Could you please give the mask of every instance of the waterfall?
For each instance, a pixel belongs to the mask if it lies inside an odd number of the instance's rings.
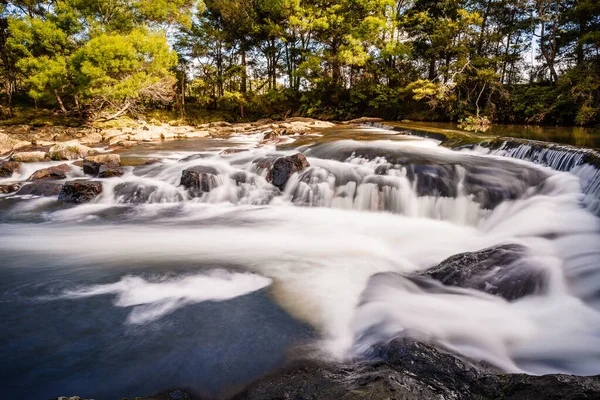
[[[582,201],[588,209],[596,215],[600,215],[600,168],[600,155],[597,151],[589,149],[582,149],[570,146],[533,141],[520,140],[498,140],[483,144],[478,148],[488,150],[490,154],[519,159],[546,166],[558,171],[570,172],[580,179],[583,197]]]

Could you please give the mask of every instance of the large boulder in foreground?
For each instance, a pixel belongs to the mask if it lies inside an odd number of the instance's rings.
[[[0,178],[9,178],[20,169],[20,163],[15,161],[0,161]]]
[[[546,399],[557,400],[600,399],[600,376],[591,377],[560,375],[532,376],[521,374],[506,374],[461,358],[437,346],[422,343],[409,339],[398,339],[373,349],[373,358],[369,361],[341,364],[313,361],[299,361],[255,382],[233,399],[240,400],[253,400],[284,399],[305,400],[330,399],[361,400],[366,399],[377,400],[400,399],[404,400],[475,399],[510,399],[529,400]]]
[[[426,271],[425,274],[446,285],[475,289],[512,300],[544,291],[548,284],[548,277],[545,271],[527,261],[527,249],[523,246],[512,244],[497,246],[474,252],[456,254],[443,261],[437,266]]]
[[[26,180],[30,182],[42,180],[61,180],[67,178],[67,174],[70,170],[70,166],[66,164],[62,164],[60,165],[42,169],[35,172]]]
[[[35,182],[25,185],[17,191],[16,195],[21,195],[44,196],[57,196],[61,192],[63,185],[59,183],[42,181],[35,181]]]
[[[53,160],[73,160],[86,157],[87,156],[93,154],[94,151],[90,148],[79,143],[79,142],[75,140],[66,142],[58,143],[50,148],[48,152],[48,157]]]
[[[208,166],[193,166],[182,171],[180,183],[183,187],[185,187],[192,196],[199,196],[210,191],[210,190],[218,185],[218,172],[215,168]]]
[[[99,174],[101,167],[105,167],[105,169],[113,169],[118,168],[121,164],[120,156],[117,154],[102,154],[98,155],[89,156],[85,157],[83,161],[83,172],[86,174],[95,176]]]
[[[292,174],[299,172],[311,166],[305,156],[301,153],[298,153],[291,156],[281,157],[275,160],[272,165],[267,178],[268,181],[281,190],[284,189],[287,182]]]
[[[84,203],[89,202],[102,193],[102,183],[98,181],[93,181],[80,179],[80,180],[69,181],[65,183],[59,195],[59,200],[71,203]]]

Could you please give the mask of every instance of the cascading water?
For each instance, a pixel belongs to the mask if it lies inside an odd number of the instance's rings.
[[[524,160],[550,167],[558,171],[568,171],[580,178],[583,196],[583,201],[590,211],[598,215],[600,214],[600,154],[596,151],[588,149],[581,149],[562,145],[546,144],[539,142],[518,140],[520,141],[503,141],[486,146],[477,148],[485,152],[488,151],[492,154]]]
[[[60,204],[55,198],[3,197],[0,255],[10,261],[9,276],[25,254],[34,262],[100,266],[123,271],[107,280],[95,279],[91,271],[75,285],[63,281],[70,273],[61,268],[61,284],[42,296],[30,297],[28,305],[60,301],[90,302],[109,297],[119,309],[124,308],[120,323],[133,327],[173,321],[191,305],[209,301],[225,304],[238,296],[251,296],[267,286],[270,298],[296,320],[309,324],[318,336],[311,347],[316,356],[343,360],[366,357],[374,344],[403,336],[437,342],[455,351],[512,372],[600,374],[600,220],[581,204],[582,175],[557,171],[525,161],[505,159],[475,151],[457,152],[438,147],[436,141],[407,138],[400,140],[353,141],[344,140],[306,145],[286,150],[264,147],[223,154],[219,148],[196,154],[155,151],[160,162],[129,168],[124,176],[103,180],[104,192],[91,203],[74,206]],[[509,300],[474,288],[442,286],[421,275],[451,255],[508,244],[522,245],[525,251],[519,260],[540,273],[545,283],[531,295]],[[299,152],[305,154],[311,166],[292,175],[282,191],[268,182],[272,160]],[[205,184],[195,191],[180,186],[183,171],[192,168],[202,173]],[[166,266],[183,262],[192,272],[163,271]],[[152,275],[144,275],[135,265],[160,265]]]

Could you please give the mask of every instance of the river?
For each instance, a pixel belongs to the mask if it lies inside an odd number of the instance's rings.
[[[403,335],[435,341],[466,356],[485,361],[508,372],[600,375],[600,222],[596,208],[597,167],[583,163],[572,150],[562,150],[561,169],[528,161],[526,155],[504,148],[473,147],[454,151],[440,146],[438,141],[374,127],[336,127],[271,145],[258,146],[263,135],[150,143],[119,152],[127,171],[122,177],[103,179],[103,193],[89,204],[72,205],[47,197],[0,195],[0,344],[1,394],[10,399],[33,399],[72,394],[99,400],[150,395],[177,386],[206,397],[226,398],[253,380],[299,356],[344,361],[369,357],[370,346]],[[414,284],[413,278],[453,255],[513,243],[527,249],[518,261],[541,277],[532,294],[508,300],[474,288],[443,290]],[[290,178],[281,192],[266,180],[268,162],[302,152],[311,166]],[[184,170],[201,166],[213,171],[203,193],[193,195],[179,184]],[[33,163],[11,180],[24,180],[34,171],[49,165]],[[83,176],[78,168],[72,167],[69,179]]]

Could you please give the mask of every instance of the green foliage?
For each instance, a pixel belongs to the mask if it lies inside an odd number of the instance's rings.
[[[145,101],[150,100],[166,103],[172,101],[175,79],[171,69],[177,64],[177,56],[168,46],[164,35],[146,30],[137,29],[126,35],[116,34],[101,34],[89,41],[72,56],[71,64],[74,72],[77,91],[85,104],[95,104],[99,102],[105,102],[116,107],[130,101]]]
[[[221,111],[233,119],[256,115],[282,117],[292,113],[336,120],[366,115],[394,118],[461,120],[469,125],[486,119],[490,121],[587,125],[600,123],[600,4],[593,0],[536,1],[478,0],[245,0],[19,0],[0,4],[0,98],[7,107],[0,108],[0,114],[12,119],[13,100],[27,95],[34,105],[94,119],[114,116],[117,110],[137,115],[145,108],[153,108],[162,114],[176,112],[178,121],[187,119],[188,108]]]

